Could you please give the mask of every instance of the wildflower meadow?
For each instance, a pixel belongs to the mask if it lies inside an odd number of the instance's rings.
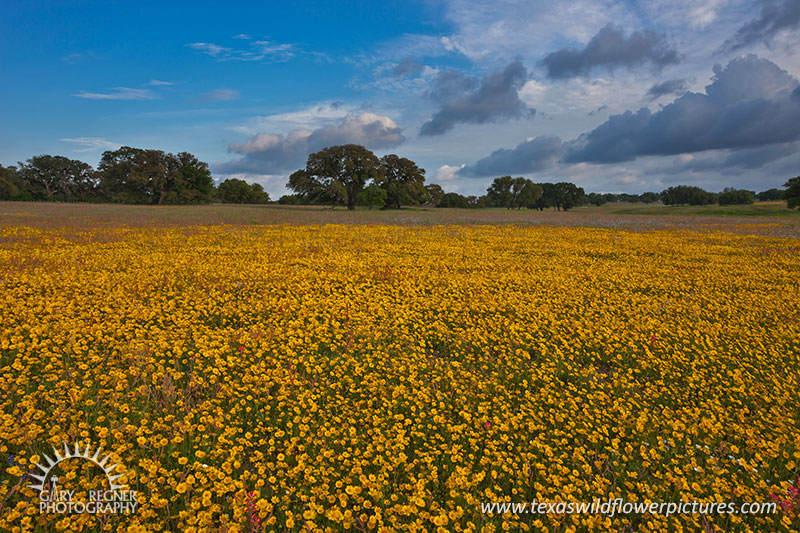
[[[696,531],[787,532],[800,530],[800,248],[797,238],[750,230],[694,227],[636,231],[606,228],[506,225],[107,225],[77,228],[18,225],[0,225],[0,480],[0,531],[363,532],[414,531]],[[39,464],[65,445],[103,449],[120,483],[137,494],[135,512],[41,512],[39,491],[30,488]],[[777,502],[777,512],[765,514],[530,514],[481,512],[484,502],[590,501],[618,497],[630,502]],[[91,500],[90,486],[107,482],[96,465],[74,455],[50,470],[60,489]]]

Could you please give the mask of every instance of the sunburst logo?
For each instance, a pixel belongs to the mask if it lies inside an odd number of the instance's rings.
[[[44,475],[30,474],[31,477],[38,480],[40,484],[29,484],[28,487],[40,491],[44,491],[46,481],[52,469],[58,465],[62,461],[79,458],[93,463],[103,470],[108,480],[109,489],[113,491],[124,489],[126,485],[119,485],[114,482],[124,474],[112,474],[113,470],[120,464],[116,463],[106,466],[110,458],[110,454],[106,455],[102,460],[98,459],[101,453],[101,449],[99,446],[93,455],[90,455],[92,445],[88,442],[82,451],[78,442],[75,442],[74,450],[70,450],[67,443],[63,443],[64,451],[64,456],[54,447],[52,448],[56,459],[52,459],[46,455],[42,454],[47,462],[46,466],[38,462],[35,466],[43,472]]]
[[[32,483],[27,486],[38,491],[40,502],[40,512],[55,513],[134,513],[138,504],[135,491],[126,490],[127,484],[116,483],[124,474],[114,472],[120,463],[109,464],[111,453],[100,459],[102,451],[99,446],[92,454],[91,443],[86,443],[83,449],[77,441],[71,450],[67,443],[63,443],[63,453],[53,446],[54,458],[42,453],[46,463],[36,463],[36,467],[41,473],[29,473],[29,475],[39,483]],[[102,470],[107,480],[108,489],[98,490],[90,490],[88,501],[75,501],[76,490],[59,490],[58,477],[52,474],[54,468],[64,461],[78,459],[94,464]]]

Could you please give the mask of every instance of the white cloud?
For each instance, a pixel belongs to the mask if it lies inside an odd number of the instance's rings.
[[[172,82],[155,79],[151,79],[147,84],[149,86],[171,86],[175,84]]]
[[[518,56],[528,57],[533,50],[543,53],[565,39],[575,42],[586,42],[602,27],[610,22],[633,26],[636,18],[624,4],[603,0],[552,0],[548,2],[532,2],[528,0],[499,0],[489,3],[473,0],[453,0],[447,3],[446,16],[455,26],[455,32],[441,39],[442,45],[449,50],[458,51],[475,62],[490,63],[505,62]]]
[[[743,2],[740,0],[646,0],[640,3],[643,10],[652,18],[659,21],[663,24],[676,27],[684,26],[694,29],[704,29],[718,20],[720,11],[731,4]]]
[[[454,188],[454,184],[458,182],[457,172],[466,166],[463,164],[459,166],[445,164],[439,167],[436,172],[432,181],[433,183],[437,183],[450,192]]]
[[[265,40],[252,40],[246,48],[237,48],[227,47],[212,43],[199,42],[187,44],[189,47],[195,50],[206,54],[220,61],[272,61],[277,62],[289,60],[295,56],[295,51],[292,44],[282,43],[276,43]]]
[[[88,152],[102,149],[105,150],[114,150],[120,147],[122,145],[103,138],[95,137],[78,137],[74,138],[62,138],[60,141],[72,143],[82,147],[73,149],[74,152]]]
[[[405,141],[402,131],[393,120],[386,116],[366,112],[358,114],[348,114],[335,124],[329,124],[313,130],[307,129],[295,129],[286,134],[261,132],[251,137],[243,143],[234,143],[229,146],[229,151],[243,155],[240,159],[217,164],[214,170],[224,173],[245,173],[276,174],[301,166],[309,154],[326,147],[345,144],[358,144],[371,148],[387,148],[399,145]]]
[[[587,79],[577,78],[548,84],[535,80],[528,80],[519,92],[520,99],[528,105],[547,114],[555,115],[572,110],[581,110],[587,113],[603,106],[612,111],[623,110],[635,103],[646,103],[645,97],[648,89],[652,84],[653,78],[632,73],[626,73],[618,76],[595,77]]]
[[[230,129],[239,133],[251,136],[263,131],[287,131],[295,129],[317,129],[327,125],[331,125],[341,122],[348,114],[358,114],[364,112],[365,108],[330,100],[311,104],[299,110],[268,115],[257,116],[249,119],[246,123],[234,126]],[[394,110],[384,110],[376,112],[376,114],[388,115],[393,114]]]
[[[157,94],[148,89],[139,89],[124,87],[116,87],[111,91],[104,93],[93,93],[84,91],[73,95],[79,98],[101,100],[151,100],[159,98]]]

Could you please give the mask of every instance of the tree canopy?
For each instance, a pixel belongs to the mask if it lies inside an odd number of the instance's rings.
[[[787,202],[788,207],[792,209],[796,207],[800,210],[800,176],[789,179],[784,185],[787,189],[784,193],[783,197]]]
[[[543,193],[542,186],[534,183],[530,180],[522,177],[514,178],[510,176],[502,176],[494,179],[492,183],[487,190],[485,204],[496,207],[504,207],[511,209],[531,208],[535,206],[535,202],[541,198]]]
[[[96,186],[96,178],[92,167],[83,161],[69,159],[62,156],[41,155],[30,158],[25,163],[19,163],[18,175],[27,184],[29,192],[34,199],[65,201],[87,201],[94,195]]]
[[[726,187],[722,192],[718,194],[717,199],[719,205],[744,205],[753,204],[756,198],[754,191],[736,189]]]
[[[297,171],[290,176],[288,187],[300,195],[323,202],[330,201],[347,206],[348,210],[354,210],[356,203],[356,196],[370,179],[375,179],[380,173],[380,161],[372,152],[360,145],[349,144],[329,147],[309,155],[305,169]]]
[[[680,185],[667,188],[661,194],[662,202],[666,205],[707,205],[715,203],[716,199],[714,194],[710,193],[699,187]]]
[[[398,209],[403,205],[417,205],[423,203],[426,197],[425,180],[425,170],[418,167],[416,163],[406,158],[400,157],[394,154],[390,154],[380,158],[380,172],[375,178],[375,183],[386,191],[385,208],[393,207]]]
[[[212,201],[213,188],[213,180],[207,164],[200,161],[190,153],[182,152],[176,155],[158,150],[141,149],[124,146],[117,150],[104,152],[98,167],[100,191],[112,201],[124,203],[145,204],[173,204],[206,203]]]
[[[224,203],[251,204],[264,204],[270,201],[269,195],[266,193],[261,185],[257,183],[249,184],[243,180],[234,178],[229,178],[220,183],[217,188],[216,195],[217,199]]]

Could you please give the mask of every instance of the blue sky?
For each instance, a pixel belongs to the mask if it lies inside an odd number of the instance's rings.
[[[764,190],[800,173],[800,39],[800,3],[796,0],[660,0],[442,1],[197,3],[193,2],[28,2],[5,0],[0,7],[0,60],[4,82],[0,88],[0,164],[9,165],[41,153],[59,154],[96,164],[104,150],[123,145],[193,153],[210,164],[215,178],[238,177],[262,183],[273,196],[282,195],[288,174],[302,166],[308,153],[328,145],[352,142],[414,159],[427,170],[427,180],[465,194],[481,194],[493,177],[510,173],[540,180],[570,180],[593,192],[641,192],[683,183],[719,190],[726,185]]]

